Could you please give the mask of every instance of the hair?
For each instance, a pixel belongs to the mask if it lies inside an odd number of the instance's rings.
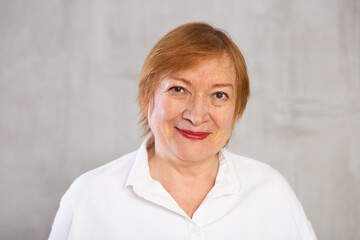
[[[250,93],[248,74],[245,60],[242,54],[236,45],[225,31],[213,27],[207,23],[197,22],[182,25],[169,32],[156,43],[145,60],[140,77],[138,97],[138,101],[141,109],[140,113],[141,117],[139,122],[142,126],[144,131],[143,135],[149,134],[150,130],[148,123],[148,105],[160,81],[164,78],[174,73],[191,68],[203,60],[212,57],[221,57],[226,53],[234,65],[236,76],[236,99],[235,112],[233,122],[233,126],[242,115],[245,109]]]

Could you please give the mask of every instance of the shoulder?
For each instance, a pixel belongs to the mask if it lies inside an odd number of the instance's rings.
[[[255,186],[259,189],[264,189],[268,188],[272,190],[277,189],[282,192],[292,193],[292,189],[284,177],[275,169],[269,165],[260,161],[250,158],[242,156],[229,152],[228,153],[235,171],[237,174],[242,186],[252,188]]]
[[[229,155],[231,159],[233,165],[237,172],[251,172],[251,174],[260,174],[265,177],[280,178],[281,180],[285,180],[284,179],[280,173],[275,169],[269,165],[263,162],[251,158],[238,155],[231,152],[228,152]]]
[[[272,167],[262,162],[246,157],[241,156],[228,152],[233,168],[238,176],[240,182],[241,188],[239,196],[248,200],[247,210],[254,206],[256,212],[260,207],[262,211],[261,214],[269,218],[274,219],[281,223],[282,226],[288,226],[287,230],[292,229],[299,234],[300,239],[317,239],[310,223],[307,218],[303,208],[295,193],[284,177],[276,170]]]
[[[125,155],[106,164],[95,169],[89,171],[76,178],[66,193],[64,197],[72,198],[73,201],[77,201],[80,196],[85,196],[90,193],[98,193],[106,189],[115,189],[119,190],[123,188],[134,162],[137,151],[135,151]]]

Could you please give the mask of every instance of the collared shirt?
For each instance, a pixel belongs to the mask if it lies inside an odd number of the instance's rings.
[[[302,207],[291,188],[280,174],[270,167],[258,161],[233,154],[224,149],[219,154],[219,168],[215,184],[191,218],[181,209],[177,203],[158,181],[150,176],[146,144],[147,138],[138,151],[126,155],[108,164],[84,174],[75,180],[63,197],[50,234],[49,239],[69,239],[73,240],[94,239],[154,239],[158,240],[183,239],[216,240],[220,239],[277,240],[311,240],[316,239],[315,233],[306,217]]]

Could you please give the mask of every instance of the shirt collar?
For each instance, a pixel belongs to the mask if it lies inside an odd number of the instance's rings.
[[[238,176],[232,163],[230,155],[226,148],[223,148],[219,153],[219,168],[215,183],[213,187],[208,194],[204,200],[210,200],[224,195],[228,195],[236,193],[240,191],[241,184]]]
[[[147,149],[147,145],[151,138],[151,136],[149,136],[145,138],[145,139],[142,143],[135,156],[135,160],[130,172],[129,177],[128,175],[127,181],[125,185],[125,188],[129,186],[133,186],[137,184],[138,183],[145,181],[149,181],[152,179],[149,171],[148,156]]]

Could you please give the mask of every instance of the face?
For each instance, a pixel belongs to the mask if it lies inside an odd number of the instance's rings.
[[[148,118],[149,126],[153,134],[155,143],[155,154],[162,158],[172,159],[189,163],[195,163],[215,158],[217,158],[217,154],[224,146],[228,140],[231,134],[235,108],[236,97],[235,71],[232,63],[226,55],[225,56],[208,59],[202,61],[194,67],[174,74],[162,79],[154,94],[153,100],[149,104]]]

